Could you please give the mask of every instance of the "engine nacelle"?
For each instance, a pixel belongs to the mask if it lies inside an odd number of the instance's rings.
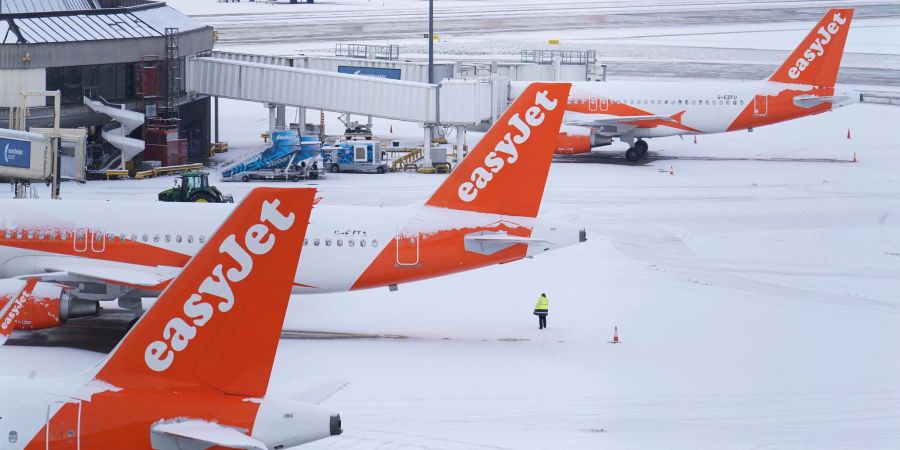
[[[76,299],[66,292],[64,287],[54,283],[38,282],[30,292],[25,292],[19,295],[25,282],[21,280],[4,280],[0,285],[0,311],[5,311],[9,305],[9,313],[0,322],[0,329],[5,330],[12,326],[14,330],[22,330],[29,331],[57,327],[74,318],[95,316],[99,314],[100,308],[97,302]]]
[[[590,152],[593,148],[612,144],[612,137],[599,135],[592,130],[587,128],[575,129],[571,127],[564,127],[560,131],[557,142],[556,154],[578,154]]]
[[[339,435],[343,432],[340,416],[320,406],[308,403],[283,399],[267,397],[263,399],[258,412],[252,433],[253,437],[265,443],[271,448],[285,448],[292,447],[332,436]]]

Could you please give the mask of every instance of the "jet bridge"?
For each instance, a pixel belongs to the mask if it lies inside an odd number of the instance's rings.
[[[490,121],[506,107],[508,84],[501,79],[485,80],[446,80],[437,85],[365,76],[298,68],[283,65],[275,58],[261,59],[271,64],[256,61],[208,57],[193,57],[187,61],[186,85],[188,92],[275,105],[285,105],[435,125],[470,126]]]

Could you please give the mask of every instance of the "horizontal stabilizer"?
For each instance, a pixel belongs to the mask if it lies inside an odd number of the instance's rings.
[[[265,444],[235,429],[226,427],[215,423],[199,420],[188,420],[180,422],[159,423],[151,427],[151,445],[154,450],[203,449],[213,446],[218,446],[235,449],[260,450],[268,450]]]
[[[803,108],[811,108],[823,104],[840,105],[854,100],[851,97],[842,95],[834,96],[801,95],[794,98],[793,102],[795,106]]]
[[[336,379],[328,379],[311,378],[274,388],[272,394],[277,397],[314,404],[319,404],[339,391],[348,385],[347,381]]]
[[[496,253],[517,244],[534,245],[539,245],[544,246],[550,243],[548,241],[519,236],[510,235],[505,233],[497,233],[480,231],[466,236],[464,240],[465,242],[465,249],[470,252],[488,255]]]

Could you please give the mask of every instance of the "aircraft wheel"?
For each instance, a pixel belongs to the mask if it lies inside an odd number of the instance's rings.
[[[633,147],[627,150],[625,154],[627,162],[636,162],[640,160],[642,155],[641,154],[638,149],[637,149]]]
[[[642,156],[647,155],[646,154],[648,150],[649,146],[647,142],[643,140],[638,140],[635,144],[635,148],[640,151],[641,155]]]
[[[250,180],[250,179],[249,175],[243,175],[241,179],[242,182],[249,182]]]

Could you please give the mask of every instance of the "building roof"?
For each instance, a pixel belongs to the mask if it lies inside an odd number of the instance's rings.
[[[82,10],[99,9],[100,5],[94,0],[2,0],[0,3],[0,14],[27,13],[32,13],[56,11],[69,11]]]
[[[180,33],[206,28],[203,24],[162,3],[151,2],[133,7],[99,8],[95,0],[13,0],[10,9],[17,8],[19,12],[6,13],[6,4],[12,0],[0,0],[0,4],[4,5],[4,14],[0,15],[0,44],[51,43],[77,42],[103,40],[157,37],[164,37],[166,28],[177,28]],[[43,8],[55,7],[49,10]]]

